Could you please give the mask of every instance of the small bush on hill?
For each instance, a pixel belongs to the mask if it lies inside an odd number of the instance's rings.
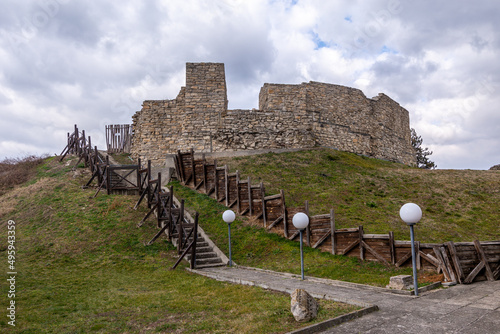
[[[0,162],[0,194],[4,193],[10,188],[23,183],[29,180],[31,176],[35,173],[36,167],[40,165],[44,161],[45,157],[31,155],[23,158],[7,158],[1,161]]]

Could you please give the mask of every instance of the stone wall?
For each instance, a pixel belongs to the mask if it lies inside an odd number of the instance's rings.
[[[411,144],[408,111],[383,93],[370,100],[358,89],[331,84],[312,82],[295,85],[275,84],[264,84],[259,95],[259,110],[228,110],[224,65],[217,63],[186,63],[186,87],[183,87],[175,100],[144,101],[142,110],[133,115],[134,134],[131,151],[134,158],[150,159],[157,163],[162,163],[165,154],[192,148],[198,152],[212,152],[283,148],[308,148],[318,146],[328,146],[341,150],[412,165],[416,163],[415,155]]]

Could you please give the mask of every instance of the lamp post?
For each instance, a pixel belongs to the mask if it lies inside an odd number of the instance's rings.
[[[223,213],[222,217],[225,223],[226,222],[228,225],[229,247],[229,266],[232,266],[231,246],[231,224],[235,219],[235,213],[231,210],[227,210]]]
[[[292,222],[294,226],[294,227],[298,229],[300,233],[300,244],[301,266],[301,277],[303,281],[304,279],[304,270],[303,249],[303,230],[308,226],[309,222],[309,218],[305,213],[299,212],[293,216]]]
[[[418,288],[417,275],[416,260],[414,234],[413,226],[421,220],[422,216],[422,211],[420,207],[416,204],[412,203],[407,203],[402,206],[400,210],[400,216],[403,221],[410,227],[411,241],[412,263],[413,269],[414,287],[415,295],[418,296]]]

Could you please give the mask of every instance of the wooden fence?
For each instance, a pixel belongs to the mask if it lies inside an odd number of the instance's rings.
[[[195,213],[194,219],[190,220],[190,216],[184,214],[184,201],[182,200],[178,203],[173,194],[173,187],[167,190],[162,188],[160,172],[154,180],[151,170],[151,161],[148,161],[146,166],[141,166],[141,160],[132,165],[114,165],[110,164],[109,156],[103,157],[96,147],[92,148],[90,137],[86,138],[84,130],[80,132],[75,124],[75,131],[67,136],[67,144],[61,154],[60,162],[68,154],[74,154],[80,157],[76,165],[83,161],[88,168],[89,166],[92,176],[83,188],[89,187],[95,179],[97,186],[97,190],[93,197],[97,196],[102,189],[106,189],[108,195],[112,193],[134,193],[140,195],[134,209],[136,209],[145,198],[149,210],[137,226],[141,227],[154,212],[156,218],[158,231],[146,245],[152,245],[161,235],[166,235],[170,242],[176,238],[180,258],[173,267],[174,269],[187,254],[191,252],[190,265],[191,269],[196,268],[196,245],[198,237],[198,213]]]
[[[130,153],[132,134],[132,125],[128,124],[121,124],[117,125],[106,125],[105,128],[106,139],[107,153]]]
[[[253,216],[260,221],[263,227],[272,232],[277,233],[291,240],[298,239],[299,233],[292,224],[292,218],[296,212],[303,212],[309,215],[308,203],[296,208],[287,207],[283,190],[278,194],[267,196],[262,182],[253,186],[250,177],[242,178],[238,171],[230,174],[227,166],[218,166],[217,161],[209,162],[203,157],[195,160],[194,151],[185,152],[178,151],[174,158],[178,177],[183,184],[206,194],[236,211],[241,215]],[[336,229],[333,209],[327,214],[310,216],[310,222],[302,240],[310,247],[337,254],[357,257],[363,260],[373,260],[398,267],[411,266],[411,242],[394,240],[393,231],[386,234],[366,234],[362,227]],[[500,276],[500,241],[486,242],[469,242],[433,244],[416,242],[416,261],[418,269],[431,270],[443,273],[446,280],[461,283],[470,283],[481,280],[497,280]]]
[[[60,161],[62,161],[67,154],[73,154],[77,155],[81,158],[78,162],[79,164],[81,160],[85,160],[86,164],[88,159],[88,154],[92,148],[91,139],[90,135],[87,139],[85,134],[85,130],[79,131],[78,126],[75,124],[73,133],[67,133],[67,144],[63,150],[60,155]]]

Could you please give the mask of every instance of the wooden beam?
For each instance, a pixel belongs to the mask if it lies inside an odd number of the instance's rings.
[[[193,185],[197,186],[196,185],[196,175],[195,166],[194,155],[194,151],[192,147],[189,152],[190,156],[192,171],[191,176],[193,181]]]
[[[252,194],[251,179],[252,178],[248,177],[248,195],[249,215],[252,216],[253,216],[253,203]]]
[[[216,188],[214,187],[210,188],[207,192],[206,195],[209,196],[213,193],[214,193]]]
[[[201,188],[202,184],[203,186],[204,184],[205,183],[203,179],[200,181],[198,185],[196,185],[196,179],[193,179],[195,188],[195,190],[199,190],[197,189]]]
[[[267,211],[265,196],[265,189],[262,181],[260,184],[262,203],[262,212],[263,226],[266,227],[267,219],[267,214],[266,209]],[[284,235],[287,237],[288,237],[288,235]]]
[[[240,182],[240,177],[238,169],[236,172],[236,184],[237,202],[237,212],[240,213],[241,213],[241,198],[239,186]]]
[[[453,242],[451,241],[445,243],[448,248],[448,250],[450,253],[451,258],[454,265],[455,270],[457,274],[457,279],[460,284],[462,284],[462,283],[465,278],[465,276],[462,268],[460,262],[460,260],[457,253],[456,248]]]
[[[111,193],[111,175],[109,165],[110,167],[109,161],[109,157],[107,154],[106,159],[106,167],[107,165],[105,176],[106,174],[106,182],[107,194],[110,195]]]
[[[335,236],[335,232],[336,228],[335,223],[334,209],[331,209],[330,212],[330,216],[331,234],[332,252],[332,254],[336,255],[336,247]]]
[[[449,268],[446,265],[443,254],[442,255],[440,247],[437,247],[437,246],[433,248],[434,252],[436,255],[437,260],[439,261],[444,274],[445,278],[447,281],[452,281],[451,276],[449,272]]]
[[[407,260],[411,258],[412,254],[411,251],[407,253],[404,256],[396,262],[395,266],[398,267],[402,266]]]
[[[423,258],[433,265],[437,268],[441,267],[440,266],[440,263],[436,258],[429,254],[427,254],[422,251],[420,251],[420,254],[422,258]]]
[[[360,241],[361,240],[357,239],[343,250],[338,253],[341,255],[346,255],[348,253],[358,245],[359,245]]]
[[[389,248],[391,259],[391,264],[393,264],[393,266],[396,262],[395,261],[395,250],[394,235],[393,231],[390,231],[389,234]]]
[[[268,201],[272,200],[279,199],[282,197],[281,192],[280,194],[272,195],[265,197],[265,200]]]
[[[273,223],[266,227],[268,229],[266,230],[270,230],[273,227],[278,224],[282,221],[283,221],[283,216],[281,216],[277,218]]]
[[[490,281],[494,281],[495,279],[487,258],[481,245],[479,241],[475,239],[474,244],[474,245],[479,256],[480,261],[484,263],[484,266],[486,270],[486,276],[489,282]]]
[[[288,236],[288,229],[287,212],[287,208],[286,208],[284,192],[283,192],[282,196],[283,208],[283,223],[284,233],[285,237]]]
[[[359,234],[359,249],[360,253],[359,256],[361,260],[365,260],[365,257],[363,245],[363,234],[364,234],[363,230],[363,226],[359,226],[358,228]]]
[[[311,223],[311,219],[309,218],[309,223],[306,228],[306,238],[307,246],[311,247],[311,227],[310,229]],[[309,205],[308,201],[306,199],[305,204],[305,212],[308,217],[309,217]],[[283,196],[283,207],[284,205],[284,193],[282,189],[281,192]]]
[[[216,200],[219,201],[219,182],[217,172],[218,169],[217,164],[217,160],[214,160],[214,189],[215,193],[214,195]]]
[[[473,283],[472,282],[477,275],[484,267],[484,263],[482,262],[480,262],[469,274],[462,283],[467,284]]]
[[[204,161],[202,166],[203,174],[203,179],[205,194],[209,193],[208,192],[208,188],[207,175],[207,170],[206,161]]]
[[[314,244],[312,248],[314,248],[314,249],[321,245],[330,235],[331,237],[331,230],[325,234]]]
[[[229,168],[226,164],[224,167],[225,179],[225,196],[226,206],[230,207],[229,206]]]
[[[495,271],[493,271],[493,275],[495,279],[495,280],[499,279],[500,275],[500,260],[499,263],[498,262],[497,267]]]
[[[158,205],[154,205],[141,221],[136,225],[138,229],[140,227],[141,227],[150,215],[156,210],[157,206]]]
[[[378,253],[371,247],[366,243],[363,241],[361,241],[362,246],[372,254],[378,260],[383,263],[387,266],[389,266],[389,262],[382,256]]]
[[[300,235],[300,231],[296,231],[292,236],[287,239],[292,240],[293,240],[298,236]]]
[[[177,173],[179,177],[181,182],[184,183],[185,176],[184,172],[184,167],[180,150],[178,150],[177,153],[176,158],[173,160],[177,162],[178,169]]]
[[[420,243],[419,241],[415,241],[415,247],[416,261],[417,269],[420,270],[421,268],[421,264],[420,251]]]
[[[440,248],[442,256],[443,254],[444,263],[447,268],[452,282],[456,282],[457,280],[454,272],[447,254],[446,250],[443,246],[441,247]]]

